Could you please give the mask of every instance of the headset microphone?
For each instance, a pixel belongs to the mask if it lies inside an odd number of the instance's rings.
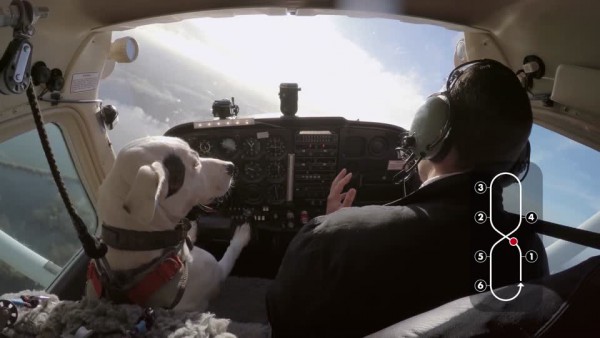
[[[407,151],[407,149],[402,147],[397,147],[396,150],[398,159],[404,162],[402,169],[393,177],[393,182],[396,184],[406,183],[410,178],[412,178],[416,171],[416,166],[419,162],[415,160],[415,155],[411,151]]]

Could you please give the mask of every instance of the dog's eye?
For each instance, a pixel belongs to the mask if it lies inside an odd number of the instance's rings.
[[[194,167],[198,167],[200,165],[200,161],[199,160],[195,160],[194,163]]]

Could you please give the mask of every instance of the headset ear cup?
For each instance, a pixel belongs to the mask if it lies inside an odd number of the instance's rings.
[[[450,134],[445,138],[447,139],[443,140],[438,152],[429,159],[433,162],[439,162],[443,160],[448,154],[450,150],[452,147],[451,134]]]
[[[414,138],[415,142],[411,149],[418,158],[427,159],[436,158],[440,151],[449,151],[445,145],[451,129],[451,108],[445,95],[440,94],[428,98],[424,104],[419,108],[414,118],[411,126],[409,135]],[[439,158],[444,158],[444,154]]]

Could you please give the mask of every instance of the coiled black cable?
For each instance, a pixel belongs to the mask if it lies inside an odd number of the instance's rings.
[[[107,249],[106,245],[98,239],[90,234],[82,219],[77,213],[70,199],[56,163],[52,150],[49,143],[48,137],[43,125],[43,121],[37,98],[32,84],[30,84],[26,91],[29,103],[32,110],[33,116],[45,155],[55,182],[65,206],[71,218],[73,225],[77,231],[78,237],[83,246],[84,251],[87,256],[93,259],[98,259],[105,256]]]

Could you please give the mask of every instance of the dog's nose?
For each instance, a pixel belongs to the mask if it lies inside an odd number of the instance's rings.
[[[231,176],[233,176],[235,169],[235,165],[232,163],[228,164],[226,164],[225,167],[226,172]]]

